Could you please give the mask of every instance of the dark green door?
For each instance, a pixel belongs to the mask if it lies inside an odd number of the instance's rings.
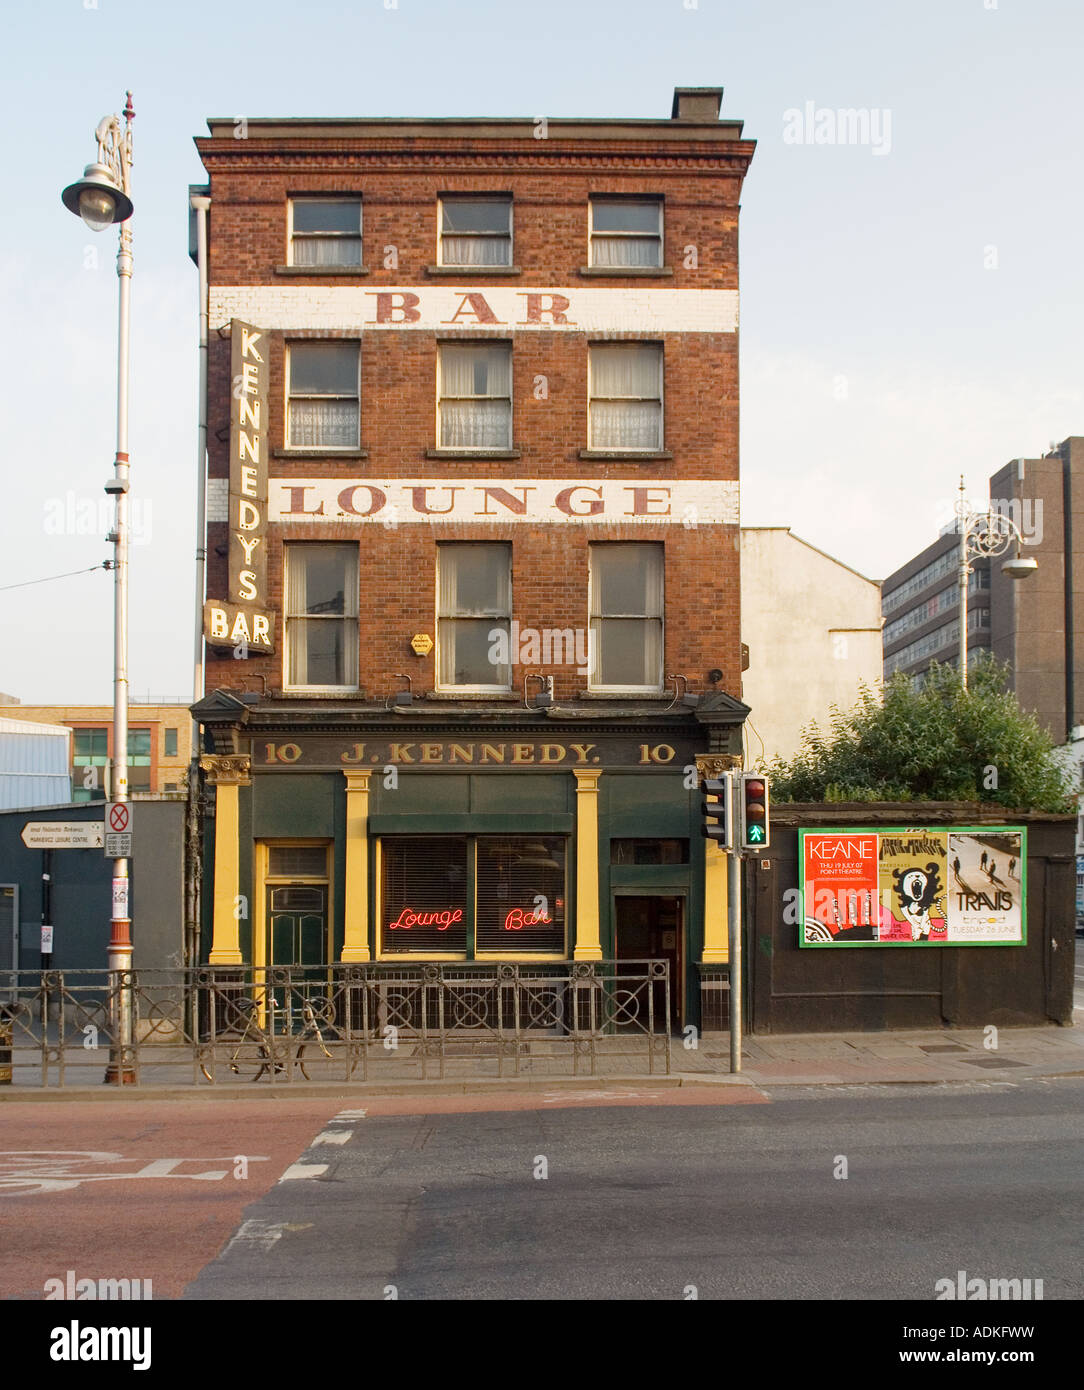
[[[297,884],[268,887],[268,918],[270,926],[269,964],[273,966],[326,965],[327,925],[327,887]]]

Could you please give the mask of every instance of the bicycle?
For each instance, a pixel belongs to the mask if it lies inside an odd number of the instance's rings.
[[[234,1074],[255,1081],[271,1070],[277,1075],[287,1073],[291,1045],[295,1043],[288,1030],[291,1012],[288,1008],[278,1008],[272,999],[269,1009],[272,1031],[268,1032],[257,1020],[258,1005],[256,1000],[246,997],[230,1001],[230,1006],[244,1017],[244,1028],[239,1039],[233,1045],[226,1063]],[[319,1060],[318,1053],[331,1062],[335,1056],[327,1043],[344,1040],[334,1026],[326,1022],[322,1028],[312,1003],[306,999],[300,1006],[303,1028],[297,1039],[293,1058],[306,1081],[311,1079],[305,1061],[307,1047],[310,1062]],[[207,1080],[213,1082],[214,1056],[209,1060],[200,1060],[200,1069]],[[274,1031],[274,1018],[277,1013],[285,1014],[287,1023],[287,1032],[276,1035]],[[359,1058],[351,1048],[349,1074],[353,1074]]]

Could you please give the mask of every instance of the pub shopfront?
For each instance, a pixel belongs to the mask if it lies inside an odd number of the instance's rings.
[[[721,693],[701,698],[702,709],[660,714],[656,705],[637,720],[541,711],[453,712],[287,710],[217,690],[193,709],[215,750],[200,760],[215,801],[206,825],[203,959],[212,966],[311,965],[376,962],[540,962],[667,959],[670,967],[672,1025],[700,1024],[702,979],[727,964],[725,857],[700,835],[697,764],[729,762],[731,738],[738,739],[745,707]]]

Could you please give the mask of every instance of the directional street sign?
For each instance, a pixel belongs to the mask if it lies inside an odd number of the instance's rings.
[[[24,825],[21,835],[24,846],[35,849],[79,849],[102,848],[104,843],[103,824],[96,821],[81,822],[29,822]]]
[[[124,833],[105,833],[105,856],[112,858],[132,858],[132,845],[133,837],[131,832]]]
[[[131,805],[126,802],[111,802],[106,804],[105,826],[106,830],[115,833],[129,832],[132,828]]]

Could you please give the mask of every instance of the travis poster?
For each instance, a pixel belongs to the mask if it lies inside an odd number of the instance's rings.
[[[1026,830],[1019,827],[949,827],[910,829],[853,829],[799,832],[800,878],[802,912],[799,943],[802,947],[893,945],[959,945],[1024,944],[1026,940]]]

